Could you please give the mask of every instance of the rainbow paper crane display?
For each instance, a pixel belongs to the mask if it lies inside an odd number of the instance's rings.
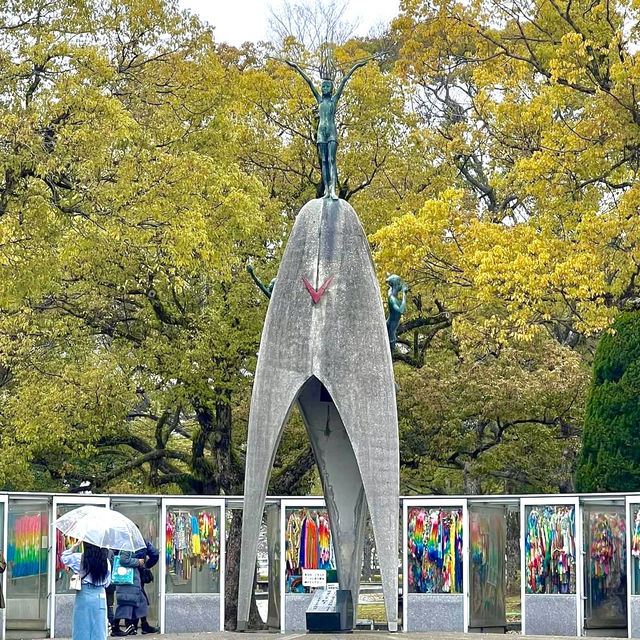
[[[544,506],[531,508],[527,517],[525,543],[526,593],[575,593],[575,518],[573,506]]]
[[[190,581],[193,569],[200,570],[206,567],[213,572],[218,571],[220,566],[220,543],[218,523],[214,514],[207,511],[201,511],[194,513],[182,510],[168,510],[166,518],[166,546],[165,553],[166,557],[167,571]]]
[[[640,507],[634,504],[634,518],[631,533],[632,580],[633,589],[632,593],[636,595],[640,594]]]
[[[7,561],[11,566],[11,579],[47,573],[47,556],[46,543],[43,550],[43,539],[46,540],[48,528],[48,516],[39,514],[25,514],[9,521],[11,534],[7,552]]]
[[[590,564],[591,596],[593,605],[598,605],[605,602],[609,598],[616,598],[615,594],[625,589],[626,581],[626,526],[624,517],[620,514],[601,512],[603,513],[590,513],[588,522],[590,537],[589,556]]]
[[[424,593],[461,593],[463,588],[463,518],[461,509],[427,509],[420,507],[410,509],[408,519],[408,544],[409,584],[411,592]]]
[[[302,509],[293,511],[288,515],[285,539],[286,576],[288,591],[297,591],[304,590],[301,581],[302,569],[314,569],[335,570],[335,562],[332,544],[331,529],[326,511],[321,511]]]
[[[640,508],[636,511],[632,534],[631,545],[631,551],[632,557],[636,559],[640,559]]]
[[[604,513],[592,514],[590,518],[591,540],[590,550],[591,572],[591,577],[600,581],[602,589],[609,589],[613,587],[617,587],[620,582],[621,576],[626,572],[626,527],[624,517],[614,514]]]

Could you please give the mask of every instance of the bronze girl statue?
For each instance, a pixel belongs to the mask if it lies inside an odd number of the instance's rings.
[[[343,78],[335,93],[333,93],[334,84],[331,79],[323,78],[321,85],[321,94],[315,87],[312,81],[297,64],[290,61],[284,62],[298,72],[307,83],[318,103],[319,113],[319,122],[317,134],[317,144],[324,187],[324,196],[335,200],[339,198],[336,193],[337,180],[336,157],[337,143],[337,130],[335,120],[335,115],[337,103],[348,80],[355,71],[369,62],[370,58],[355,64]]]

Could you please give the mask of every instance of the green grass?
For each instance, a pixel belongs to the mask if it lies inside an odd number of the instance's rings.
[[[359,604],[357,611],[357,619],[367,619],[372,620],[375,622],[387,622],[385,608],[383,603],[371,603],[369,604]]]
[[[515,596],[506,596],[506,617],[508,622],[513,622],[521,620],[521,609],[520,594]]]
[[[379,603],[358,604],[357,615],[357,619],[367,619],[381,623],[386,622],[386,613],[384,603]],[[507,622],[511,623],[520,621],[521,617],[521,609],[520,594],[513,596],[507,596],[506,601],[506,612]]]

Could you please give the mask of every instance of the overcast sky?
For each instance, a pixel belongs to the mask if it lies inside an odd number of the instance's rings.
[[[268,26],[269,6],[276,8],[280,5],[280,0],[180,0],[180,5],[193,11],[210,24],[215,26],[215,37],[218,42],[225,42],[237,46],[246,41],[256,41],[267,38]],[[348,19],[352,20],[358,17],[360,26],[355,35],[366,35],[371,28],[382,22],[389,22],[398,12],[399,0],[350,0]]]

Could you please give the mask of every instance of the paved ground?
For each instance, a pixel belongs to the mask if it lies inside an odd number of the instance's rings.
[[[350,634],[313,634],[299,633],[283,634],[259,632],[236,633],[232,632],[214,632],[179,634],[147,635],[140,637],[151,640],[274,640],[278,638],[285,640],[292,640],[304,638],[304,640],[361,640],[505,640],[505,634],[491,634],[411,633],[400,633],[395,634],[384,632],[357,631]],[[526,636],[532,640],[571,640],[571,637],[541,636]],[[604,637],[597,640],[606,640]]]

